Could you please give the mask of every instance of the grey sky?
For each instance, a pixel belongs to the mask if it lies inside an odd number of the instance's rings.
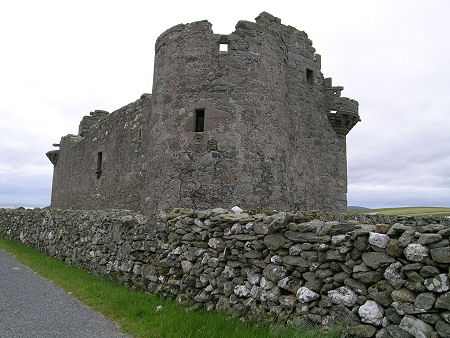
[[[0,143],[0,205],[49,205],[53,167],[44,154],[64,135],[76,132],[82,116],[95,109],[114,110],[137,99],[143,92],[151,92],[155,39],[165,30],[177,24],[209,19],[215,33],[230,34],[238,20],[252,20],[263,10],[281,18],[283,23],[305,31],[313,41],[313,45],[322,57],[322,71],[326,77],[332,77],[334,85],[344,85],[343,95],[359,100],[362,121],[347,136],[349,188],[348,204],[376,207],[419,205],[450,206],[450,46],[447,35],[450,31],[450,1],[226,1],[174,1],[157,3],[152,1],[16,1],[0,2]]]

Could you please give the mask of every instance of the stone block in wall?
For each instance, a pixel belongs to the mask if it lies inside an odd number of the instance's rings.
[[[441,263],[445,263],[449,264],[450,262],[450,247],[448,246],[444,247],[442,247],[431,249],[430,251],[432,258],[435,262]]]
[[[399,325],[399,327],[402,329],[415,337],[429,337],[433,331],[433,328],[428,324],[412,316],[408,315],[405,315]]]

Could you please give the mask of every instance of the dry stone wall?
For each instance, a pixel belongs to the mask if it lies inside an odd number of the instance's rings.
[[[98,275],[110,278],[137,289],[174,295],[180,303],[194,307],[227,312],[238,317],[283,321],[295,325],[308,321],[327,326],[340,321],[347,323],[351,334],[368,337],[450,337],[449,247],[450,219],[443,217],[420,218],[376,215],[370,216],[310,212],[248,213],[237,214],[225,209],[198,211],[190,209],[175,209],[169,212],[162,211],[148,217],[125,211],[1,210],[0,212],[0,236],[15,239],[75,266],[80,266]]]

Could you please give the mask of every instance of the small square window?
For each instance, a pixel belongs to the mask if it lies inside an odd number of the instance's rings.
[[[219,46],[219,51],[225,53],[229,52],[228,51],[228,43],[220,43]]]

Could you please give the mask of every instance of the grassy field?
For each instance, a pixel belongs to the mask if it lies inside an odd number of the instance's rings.
[[[305,327],[301,329],[289,328],[273,325],[257,325],[253,323],[244,323],[220,313],[201,311],[188,311],[172,299],[163,299],[157,295],[140,292],[128,289],[113,281],[102,279],[92,275],[81,269],[71,267],[56,259],[45,255],[18,242],[7,240],[0,237],[0,248],[14,256],[17,260],[31,268],[35,272],[57,285],[83,303],[97,311],[102,313],[119,324],[123,332],[136,337],[340,337],[341,331],[337,328],[327,334],[323,333],[316,327]],[[157,306],[162,306],[162,310],[156,311]]]
[[[376,213],[389,215],[412,216],[425,216],[429,215],[440,216],[450,216],[450,208],[436,207],[403,207],[399,208],[392,208],[372,209],[352,210],[348,212],[354,213],[365,214]]]

